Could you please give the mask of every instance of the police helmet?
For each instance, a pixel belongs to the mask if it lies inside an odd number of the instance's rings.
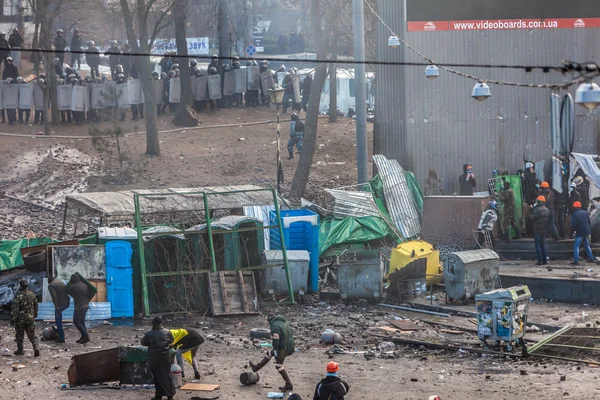
[[[240,62],[238,61],[234,61],[233,66],[234,69],[240,69],[241,67]]]
[[[73,79],[77,79],[76,75],[74,74],[68,74],[67,76],[69,81],[72,81]]]
[[[211,59],[216,60],[214,59],[218,59],[218,56],[215,54],[214,53],[211,57]]]
[[[233,59],[233,61],[240,61],[240,60],[239,56],[234,56]]]
[[[257,66],[258,65],[256,61],[257,60],[252,60],[252,66]]]
[[[124,71],[123,66],[119,64],[115,66],[115,71],[118,73],[123,73]]]
[[[38,78],[41,79],[47,80],[45,79],[47,79],[46,74],[42,73],[43,74],[39,74]]]
[[[192,75],[195,75],[199,70],[199,68],[198,67],[194,67],[191,72],[192,72]]]
[[[153,73],[152,71],[152,77],[156,79],[158,79],[159,75],[158,72],[154,71]]]
[[[229,64],[224,64],[222,67],[222,71],[225,72],[229,71],[230,69],[230,68]]]
[[[23,83],[25,82],[23,78],[19,76],[18,78],[17,76],[17,83]]]
[[[208,69],[208,74],[210,75],[214,75],[218,73],[217,69],[214,67],[212,67]]]
[[[72,32],[75,33],[79,33],[79,32],[78,28],[73,28]]]
[[[200,77],[204,75],[202,70],[198,68],[196,68],[194,72],[196,77]]]
[[[291,116],[291,120],[294,121],[298,120],[299,118],[298,114],[297,113],[293,113]]]
[[[110,42],[111,46],[117,46],[117,44],[118,44],[116,40],[113,40]]]
[[[176,70],[173,70],[175,74],[176,77],[180,76],[180,70],[178,69],[174,69]]]
[[[12,57],[7,57],[6,61],[8,62],[9,61],[12,63],[13,60]]]
[[[76,85],[78,83],[78,79],[75,77],[74,77],[70,79],[70,83],[74,85]]]
[[[125,79],[125,75],[121,73],[117,74],[117,80],[120,81],[124,81]]]
[[[13,28],[13,33],[18,33],[19,32],[18,28],[14,27],[16,28]]]
[[[84,86],[86,82],[86,80],[82,78],[79,79],[79,84],[82,86]]]
[[[45,79],[39,78],[38,78],[37,82],[39,86],[44,86],[46,83]]]
[[[6,32],[1,32],[0,30],[0,37],[3,37],[4,38],[6,34],[4,33]]]
[[[58,83],[59,85],[63,85],[65,84],[65,80],[61,78],[59,80],[58,78]]]
[[[191,60],[190,61],[190,66],[191,68],[195,68],[197,65],[197,61],[193,59]]]
[[[253,65],[251,61],[247,61],[246,66],[248,67]]]
[[[277,72],[285,72],[286,70],[286,69],[285,65],[282,64],[278,70]]]
[[[63,29],[59,29],[55,32],[58,34],[63,34],[64,33]]]
[[[60,59],[58,58],[54,58],[54,64],[58,65],[60,63]]]
[[[98,84],[102,83],[102,79],[100,77],[96,77],[94,80],[94,83]]]
[[[174,70],[172,70],[168,72],[169,79],[170,78],[174,78],[176,75]]]
[[[102,82],[104,82],[108,81],[108,76],[105,74],[103,74],[101,80],[102,78]]]
[[[93,81],[92,77],[89,75],[88,75],[84,78],[85,82],[92,83]]]
[[[179,64],[177,63],[173,63],[171,67],[171,70],[174,70],[179,69]]]
[[[161,79],[166,79],[167,77],[167,73],[165,72],[161,72]]]
[[[88,42],[89,47],[91,47],[95,46],[95,42],[91,40]]]
[[[265,61],[261,61],[260,64],[261,67],[266,67],[266,65],[267,65]]]
[[[5,82],[7,84],[11,84],[13,81],[13,79],[11,78],[7,78]]]

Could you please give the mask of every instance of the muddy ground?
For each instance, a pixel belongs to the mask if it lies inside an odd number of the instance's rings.
[[[402,332],[399,337],[477,347],[477,337],[470,333],[444,333],[441,327],[423,322],[423,320],[454,325],[469,324],[464,317],[442,318],[360,304],[346,305],[315,300],[314,304],[280,308],[276,310],[289,317],[296,332],[298,352],[285,361],[297,393],[305,399],[312,399],[312,392],[330,358],[341,364],[341,375],[352,385],[348,399],[426,399],[435,394],[444,399],[473,400],[492,397],[496,399],[535,398],[554,399],[600,398],[598,382],[600,370],[587,365],[542,359],[515,360],[504,356],[482,356],[461,351],[443,351],[412,347],[392,347],[398,358],[384,359],[376,356],[368,359],[362,354],[327,355],[326,350],[331,347],[319,343],[320,333],[328,327],[339,332],[344,336],[344,348],[360,352],[375,350],[385,339],[374,337],[383,331],[376,327],[389,325],[385,322],[396,317],[407,318],[424,327],[424,331]],[[66,345],[42,342],[42,356],[35,360],[28,344],[26,357],[0,357],[0,386],[9,392],[12,399],[30,399],[43,397],[49,399],[144,399],[152,396],[152,389],[124,388],[119,391],[65,391],[58,388],[67,381],[66,374],[72,355],[116,346],[137,344],[150,323],[146,321],[136,326],[99,325],[91,329],[92,342],[82,346],[73,342],[79,337],[74,327],[68,325]],[[198,356],[202,377],[200,382],[221,385],[215,393],[178,391],[176,399],[190,399],[195,396],[218,396],[222,399],[266,399],[268,391],[276,391],[282,381],[271,364],[262,371],[259,385],[241,388],[238,378],[250,359],[259,360],[263,354],[247,336],[250,328],[267,326],[264,316],[229,318],[212,318],[193,315],[183,320],[167,320],[166,327],[195,327],[207,338]],[[530,316],[539,323],[558,324],[551,317],[556,314],[572,316],[570,322],[576,323],[577,308],[562,304],[549,311],[534,303]],[[15,349],[11,329],[6,322],[0,322],[1,348]],[[17,372],[12,372],[13,361],[26,366]],[[596,310],[589,310],[593,322],[600,315]],[[540,338],[542,334],[530,334],[531,339]],[[191,376],[191,368],[186,365],[186,372]],[[38,335],[44,326],[38,323]]]

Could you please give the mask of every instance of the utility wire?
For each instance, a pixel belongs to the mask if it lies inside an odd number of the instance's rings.
[[[372,7],[368,0],[364,0],[371,12],[393,36],[395,36],[409,49],[422,58],[427,61],[427,65],[435,65],[450,73],[479,82],[491,83],[497,85],[537,88],[560,89],[565,89],[576,84],[582,83],[600,75],[600,67],[596,64],[592,62],[581,64],[567,61],[563,61],[561,67],[555,67],[545,66],[539,67],[517,66],[495,66],[466,64],[438,63],[434,62],[431,58],[422,53],[412,46],[405,40],[394,32]],[[459,68],[474,67],[487,68],[524,69],[527,73],[540,68],[545,74],[551,70],[563,73],[572,72],[577,72],[578,76],[575,77],[570,81],[559,84],[538,84],[503,81],[477,77],[477,76],[454,69],[449,67]]]

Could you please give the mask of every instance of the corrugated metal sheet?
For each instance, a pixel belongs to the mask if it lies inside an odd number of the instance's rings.
[[[333,211],[334,215],[341,217],[359,217],[374,216],[379,217],[380,213],[373,199],[372,193],[366,192],[351,191],[332,189],[325,190],[330,193],[335,199]]]
[[[435,189],[433,176],[437,176],[446,195],[458,191],[458,177],[462,172],[462,165],[470,162],[479,181],[475,191],[486,190],[485,180],[498,168],[507,168],[512,173],[523,167],[523,155],[534,160],[546,160],[546,166],[550,167],[551,145],[550,90],[490,85],[492,96],[484,102],[475,101],[470,96],[474,81],[440,70],[440,77],[434,80],[425,79],[423,67],[378,66],[377,70],[374,146],[374,154],[382,154],[399,161],[404,168],[415,173],[426,195],[439,194]],[[454,63],[537,65],[559,65],[561,60],[597,60],[600,53],[599,29],[560,29],[467,31],[406,32],[404,0],[378,0],[378,13],[389,26],[418,50],[440,62]],[[540,72],[528,73],[522,70],[474,68],[462,68],[461,71],[485,78],[516,82],[539,83],[562,82],[566,78],[555,72],[544,74]],[[596,153],[597,111],[588,113],[583,107],[576,106],[575,129],[575,152]],[[380,24],[377,36],[377,60],[382,61],[422,62],[423,60],[404,46],[394,49],[387,47],[389,31]],[[573,87],[568,91],[573,94],[577,87]]]
[[[111,306],[109,302],[95,302],[89,303],[89,309],[86,315],[86,320],[107,320],[111,318]],[[54,321],[55,317],[55,309],[52,302],[42,302],[38,304],[38,313],[37,320]],[[63,313],[63,320],[73,321],[72,320],[74,309],[73,300],[70,305]]]
[[[421,233],[421,226],[419,212],[411,192],[406,181],[404,170],[396,160],[388,160],[385,156],[379,155],[374,155],[373,160],[377,167],[383,183],[383,189],[387,207],[393,222],[400,231],[403,237],[406,239],[414,238]]]
[[[253,191],[265,188],[253,185],[242,185],[240,186],[191,188],[176,188],[156,190],[135,190],[115,192],[100,192],[82,193],[66,196],[66,201],[74,207],[105,216],[131,216],[135,214],[134,194],[151,194],[155,196],[140,197],[140,211],[144,214],[157,213],[175,210],[180,211],[199,211],[204,209],[202,193],[211,194],[208,199],[210,209],[228,209],[254,205],[268,205],[273,204],[273,194],[269,191]],[[241,191],[238,193],[228,193],[226,192]]]

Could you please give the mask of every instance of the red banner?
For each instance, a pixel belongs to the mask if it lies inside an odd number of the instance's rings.
[[[409,32],[416,31],[440,31],[455,30],[453,31],[475,30],[479,31],[484,30],[504,30],[527,29],[549,29],[572,28],[600,28],[600,18],[571,18],[569,19],[557,19],[535,20],[530,19],[490,20],[445,21],[429,21],[425,22],[415,21],[407,21],[407,27]]]

